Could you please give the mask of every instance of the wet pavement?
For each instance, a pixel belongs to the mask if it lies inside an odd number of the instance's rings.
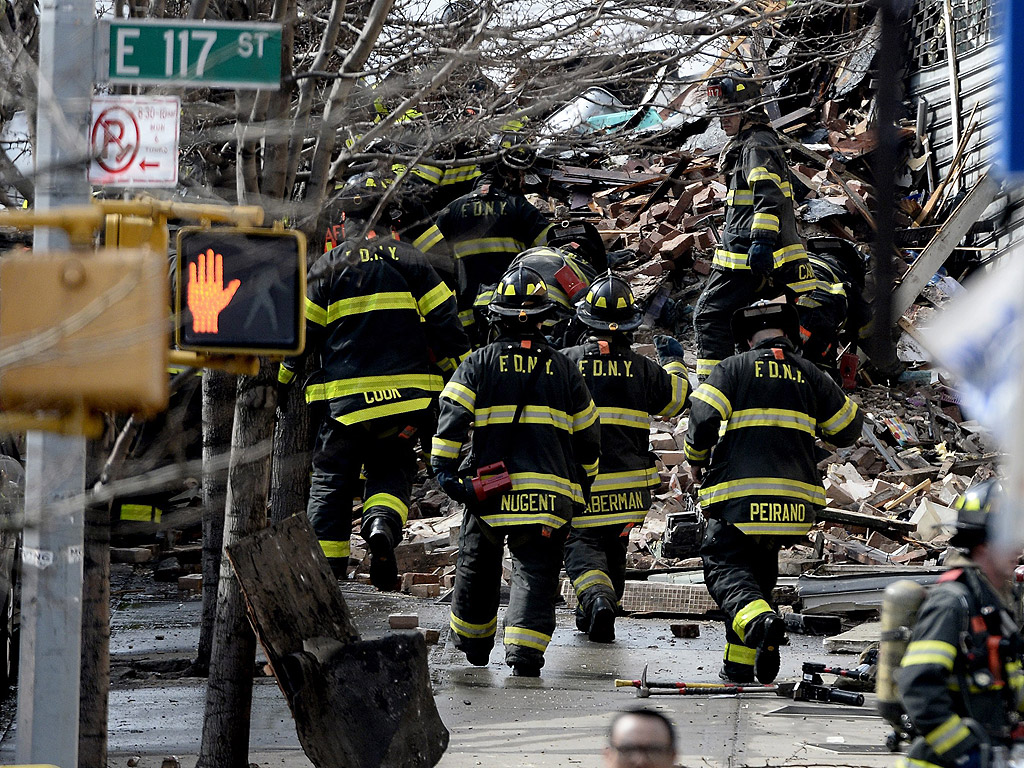
[[[499,643],[487,668],[470,667],[450,643],[446,604],[395,594],[383,595],[363,585],[345,584],[344,593],[360,630],[366,638],[385,633],[390,613],[417,613],[422,627],[441,629],[441,642],[430,650],[429,663],[437,706],[452,738],[440,768],[599,765],[610,715],[618,709],[643,704],[661,709],[678,725],[680,766],[884,766],[893,761],[882,745],[887,729],[873,711],[871,695],[863,708],[794,702],[768,693],[743,696],[661,696],[639,701],[633,689],[613,687],[614,678],[638,678],[645,663],[651,677],[716,683],[724,634],[721,623],[699,622],[700,638],[676,639],[670,631],[670,618],[618,619],[616,643],[595,645],[575,630],[572,613],[563,607],[558,612],[558,625],[541,679],[511,678]],[[184,600],[149,595],[119,599],[112,614],[112,689],[110,697],[110,766],[125,766],[132,755],[143,756],[138,768],[155,768],[166,755],[177,755],[185,768],[194,766],[201,733],[205,692],[204,679],[176,676],[175,665],[183,666],[196,650],[200,612],[199,598]],[[261,766],[310,767],[302,752],[284,698],[272,677],[255,680],[250,761]],[[856,657],[825,654],[821,638],[793,635],[783,654],[782,679],[795,679],[804,660],[854,666]],[[7,731],[0,745],[0,763],[13,762],[12,702],[5,705]]]

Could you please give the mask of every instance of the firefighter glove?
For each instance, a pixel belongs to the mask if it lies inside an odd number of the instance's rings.
[[[442,489],[449,497],[458,502],[467,504],[475,500],[475,495],[472,490],[470,478],[460,478],[450,472],[443,470],[437,470],[436,476]]]
[[[684,351],[680,342],[671,336],[663,335],[654,335],[654,341],[658,358],[661,363],[665,363],[674,360],[682,360],[684,355]]]
[[[773,254],[774,250],[772,242],[764,239],[755,239],[752,242],[748,252],[748,265],[755,276],[765,278],[771,273],[774,265],[774,261]]]

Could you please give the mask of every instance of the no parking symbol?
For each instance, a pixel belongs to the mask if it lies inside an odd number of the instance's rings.
[[[92,123],[90,133],[91,157],[89,178],[91,184],[131,187],[159,187],[176,186],[178,178],[178,142],[180,117],[180,99],[176,97],[96,97],[92,103]]]

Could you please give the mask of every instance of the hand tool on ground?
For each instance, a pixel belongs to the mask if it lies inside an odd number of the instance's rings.
[[[638,698],[647,698],[653,694],[662,695],[713,695],[764,692],[776,692],[777,686],[773,685],[722,683],[705,683],[657,681],[649,681],[647,677],[648,665],[644,666],[640,680],[615,679],[615,687],[636,687]]]
[[[861,665],[853,669],[849,669],[837,667],[831,667],[822,663],[808,662],[804,662],[802,666],[802,671],[805,676],[810,675],[830,674],[855,680],[866,681],[870,681],[874,679],[874,675],[867,664]],[[820,684],[822,682],[819,677],[814,683]]]

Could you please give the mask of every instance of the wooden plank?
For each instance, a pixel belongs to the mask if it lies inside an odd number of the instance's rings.
[[[905,274],[892,295],[892,317],[898,319],[911,307],[923,288],[977,221],[999,191],[1001,185],[986,173],[978,181]]]
[[[304,639],[322,637],[348,642],[360,639],[351,620],[347,605],[305,515],[296,515],[239,542],[228,548],[228,555],[250,608],[251,619],[272,667],[284,656],[302,651]],[[274,573],[274,590],[266,589],[261,574]]]
[[[827,507],[816,511],[816,517],[818,521],[834,522],[840,524],[857,526],[875,530],[892,531],[902,535],[916,532],[916,524],[887,517],[883,517]]]

